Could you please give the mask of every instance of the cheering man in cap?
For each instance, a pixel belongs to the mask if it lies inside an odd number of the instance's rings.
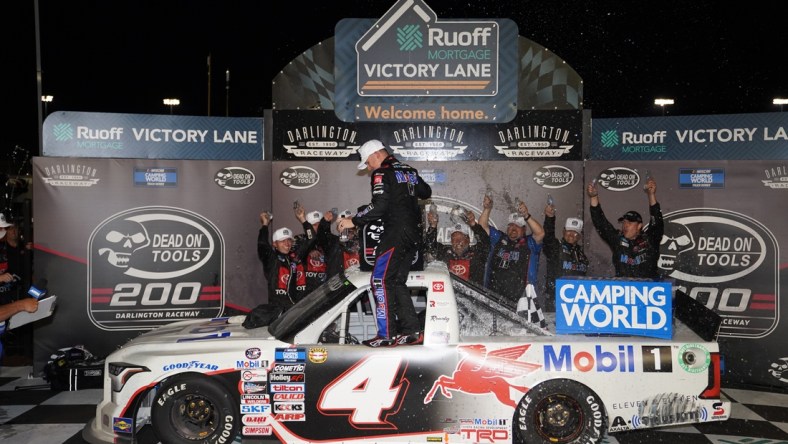
[[[272,236],[272,245],[268,241],[270,216],[266,211],[260,214],[261,227],[258,234],[257,251],[264,268],[264,273],[268,282],[268,294],[269,304],[281,307],[286,310],[299,300],[305,296],[307,289],[304,261],[317,239],[313,226],[307,221],[304,209],[299,206],[295,211],[296,216],[304,229],[304,241],[299,244],[296,250],[292,251],[294,240],[294,234],[292,230],[286,227],[277,229]]]
[[[486,286],[497,293],[505,297],[514,304],[518,303],[528,284],[536,285],[538,264],[545,232],[540,223],[530,215],[526,204],[518,199],[515,213],[510,214],[507,227],[505,232],[489,225],[488,214],[484,213],[480,216],[479,223],[490,236],[491,250],[488,256],[486,282]],[[492,198],[488,194],[484,198],[484,208],[492,207]],[[531,233],[527,235],[527,228],[531,228]]]
[[[556,236],[556,209],[552,204],[548,204],[545,209],[543,251],[547,259],[545,290],[545,311],[555,312],[555,282],[557,278],[565,276],[585,276],[587,272],[589,261],[584,253],[583,246],[581,241],[582,237],[583,221],[578,218],[570,217],[566,219],[560,242]]]
[[[418,200],[431,198],[431,188],[420,176],[415,168],[401,162],[388,152],[381,141],[373,139],[363,144],[359,150],[361,161],[357,169],[371,171],[372,202],[351,218],[341,218],[336,226],[340,232],[344,229],[367,224],[377,220],[383,220],[384,230],[375,251],[376,257],[371,278],[377,309],[375,310],[378,333],[376,337],[362,342],[370,347],[391,346],[423,343],[423,335],[407,284],[407,279],[414,256],[422,242],[421,208]]]
[[[473,211],[469,210],[464,214],[468,224],[456,224],[449,229],[451,245],[447,246],[439,243],[437,239],[439,218],[437,213],[429,212],[427,216],[428,226],[425,236],[425,241],[427,249],[435,259],[446,263],[452,273],[462,278],[483,286],[486,263],[490,248],[490,241],[489,236],[482,226],[477,222]],[[491,201],[484,208],[482,214],[486,214],[488,219],[492,205]],[[473,231],[476,242],[472,247],[470,244],[469,229]]]
[[[608,221],[603,212],[599,200],[596,184],[592,181],[587,187],[587,193],[590,198],[590,213],[595,229],[612,250],[612,259],[617,277],[658,279],[658,268],[659,248],[664,229],[664,224],[660,206],[656,198],[656,192],[657,186],[654,178],[649,178],[645,187],[649,204],[650,221],[647,230],[643,230],[643,219],[637,211],[628,211],[617,220],[621,224],[621,228],[617,229]]]

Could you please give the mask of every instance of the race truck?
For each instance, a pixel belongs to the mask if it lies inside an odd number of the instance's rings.
[[[370,286],[370,272],[354,269],[331,278],[268,325],[244,328],[245,316],[184,321],[163,326],[134,338],[106,358],[103,397],[93,418],[83,429],[83,438],[90,443],[139,443],[149,439],[169,444],[251,442],[391,443],[438,442],[469,443],[595,443],[609,433],[683,424],[727,420],[731,403],[721,398],[720,377],[722,362],[715,338],[675,318],[671,339],[599,334],[557,334],[531,323],[499,296],[452,275],[444,263],[434,262],[409,274],[408,286],[423,325],[424,344],[369,348],[360,342],[376,336],[375,301]]]

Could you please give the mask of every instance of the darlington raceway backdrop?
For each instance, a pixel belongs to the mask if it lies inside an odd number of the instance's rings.
[[[127,159],[89,159],[35,158],[34,163],[36,242],[35,275],[48,278],[50,290],[61,298],[53,318],[36,326],[36,363],[44,363],[53,349],[81,343],[101,356],[150,327],[182,318],[242,312],[267,300],[266,283],[255,250],[260,210],[271,209],[274,214],[273,229],[286,226],[299,230],[291,204],[297,199],[307,210],[352,209],[369,201],[369,175],[356,169],[357,161],[151,161]],[[540,221],[548,192],[556,201],[560,223],[567,217],[585,214],[584,244],[591,261],[591,275],[611,277],[610,252],[592,229],[583,187],[591,177],[599,178],[602,207],[612,221],[631,208],[647,215],[646,195],[641,191],[646,168],[658,182],[658,196],[666,221],[666,242],[661,249],[664,276],[716,310],[724,319],[720,340],[727,359],[726,381],[781,385],[770,372],[770,365],[786,354],[778,338],[785,336],[784,309],[778,298],[785,281],[785,258],[778,241],[788,237],[782,191],[765,185],[765,171],[773,171],[774,161],[586,161],[566,161],[560,163],[572,180],[560,188],[545,188],[537,173],[557,162],[412,162],[432,183],[435,204],[440,214],[440,239],[447,243],[451,209],[458,204],[479,214],[484,193],[491,193],[495,201],[492,223],[501,229],[519,197]],[[112,231],[134,233],[127,225],[144,228],[151,243],[139,248],[127,265],[120,259],[123,251],[109,244]],[[219,172],[231,167],[245,169],[256,176],[253,185],[238,191],[218,184]],[[139,183],[146,171],[169,171],[171,186]],[[293,171],[312,171],[313,182],[306,189],[288,180]],[[195,262],[155,262],[176,256],[187,250]],[[712,182],[701,188],[692,174],[702,174]],[[122,239],[134,251],[134,238]],[[539,277],[544,276],[544,258]]]

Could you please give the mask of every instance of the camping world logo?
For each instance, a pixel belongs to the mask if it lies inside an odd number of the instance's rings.
[[[775,328],[777,322],[779,278],[779,247],[775,237],[764,225],[748,216],[727,210],[710,208],[696,208],[667,213],[664,218],[664,232],[660,247],[658,266],[662,275],[675,280],[674,288],[681,290],[716,312],[722,317],[721,336],[752,338],[766,336]]]
[[[600,142],[603,148],[612,148],[619,145],[619,133],[615,130],[608,130],[610,131],[605,131],[601,133]]]
[[[187,319],[216,317],[222,314],[224,298],[222,281],[224,244],[220,232],[210,221],[195,213],[172,207],[141,207],[112,215],[97,226],[91,234],[88,244],[88,311],[93,324],[104,330],[127,330],[150,329],[173,322]]]

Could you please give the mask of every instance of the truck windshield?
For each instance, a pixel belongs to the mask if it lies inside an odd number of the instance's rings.
[[[269,327],[269,332],[278,339],[283,340],[294,335],[338,303],[357,288],[346,278],[343,272],[331,277],[324,283],[298,302],[273,322]]]

